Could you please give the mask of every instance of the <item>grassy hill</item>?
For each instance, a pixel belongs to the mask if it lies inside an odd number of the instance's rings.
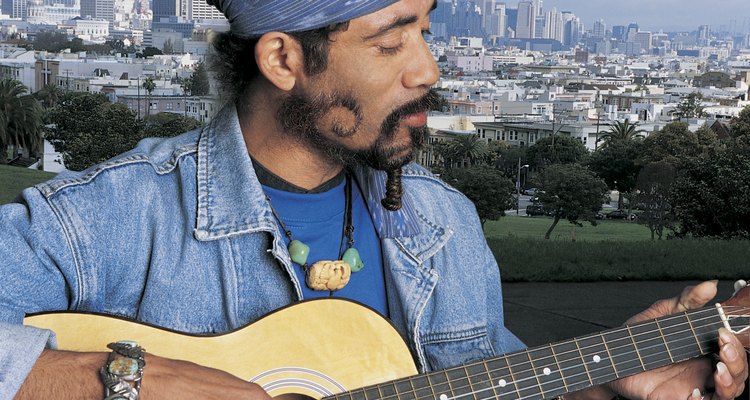
[[[31,169],[0,165],[0,204],[4,204],[14,200],[21,191],[26,188],[50,179],[57,174]]]

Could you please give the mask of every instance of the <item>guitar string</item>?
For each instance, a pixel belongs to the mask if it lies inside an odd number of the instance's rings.
[[[528,380],[535,380],[544,375],[536,375],[534,367],[516,372],[512,372],[510,367],[501,367],[503,368],[492,370],[488,370],[479,374],[471,376],[467,375],[464,379],[470,380],[472,378],[485,375],[490,378],[490,373],[505,370],[507,370],[511,377],[525,373],[534,373],[534,375],[530,377],[511,381],[513,382],[507,382],[506,385],[518,383]],[[561,373],[567,370],[584,367],[584,372],[579,374],[567,376],[570,378],[586,375],[591,378],[591,373],[612,369],[613,373],[615,370],[610,362],[609,367],[605,365],[601,368],[587,369],[582,365],[559,369],[562,379],[557,379],[549,381],[545,381],[545,384],[555,383],[562,380],[564,386],[567,386]],[[716,309],[712,307],[708,307],[703,309],[693,311],[689,313],[683,313],[675,315],[659,320],[659,322],[665,322],[686,316],[696,316],[703,313],[716,311]],[[643,366],[634,367],[636,369],[622,370],[621,372],[627,375],[633,372],[641,372],[645,366],[647,370],[655,367],[650,367],[650,365],[659,365],[660,361],[641,363]],[[671,328],[679,327],[683,325],[691,327],[690,323],[699,323],[702,321],[717,317],[712,313],[710,316],[694,320],[689,320],[670,327]],[[640,332],[634,335],[629,333],[628,337],[616,339],[617,340],[626,340],[632,338],[633,341],[636,337],[662,331],[661,329],[653,329],[655,330]],[[578,347],[577,349],[566,352],[554,354],[550,356],[541,357],[537,359],[537,362],[548,359],[554,359],[557,357],[570,353],[579,353]],[[471,391],[466,394],[453,397],[449,397],[449,399],[456,399],[484,391],[493,390],[499,387],[499,385],[493,385],[491,387],[477,391]],[[694,337],[686,337],[676,340],[675,342],[686,340],[690,340],[691,344],[687,346],[683,346],[671,349],[676,351],[688,348],[694,348],[697,343],[693,344]],[[609,351],[629,347],[633,348],[637,351],[633,351],[621,354],[621,356],[636,354],[638,354],[638,349],[635,349],[635,345],[631,342],[629,345],[611,348]],[[730,316],[735,316],[730,309],[745,309],[745,307],[737,306],[723,306],[725,313]],[[448,371],[456,371],[460,369],[465,369],[465,367],[455,367],[453,368],[442,371],[446,376],[447,382],[453,380],[448,377]],[[664,347],[666,350],[666,345],[662,344],[657,344],[653,346],[642,347],[641,350],[648,350],[657,347]],[[608,333],[623,332],[628,330],[628,326],[610,331],[603,333]],[[595,345],[580,348],[581,351],[602,346],[604,342]],[[567,341],[558,343],[557,345],[568,343],[576,343],[576,338]],[[683,332],[681,331],[665,335],[661,334],[660,336],[664,338]],[[471,381],[469,385],[453,389],[453,391],[459,389],[463,389],[467,387],[471,387]],[[521,363],[533,366],[533,362],[531,361]],[[696,327],[701,328],[708,327],[708,324],[703,326],[699,325]],[[383,400],[390,398],[394,396],[384,396]],[[414,391],[427,388],[414,388]],[[433,385],[428,383],[428,386],[432,389]],[[652,323],[653,321],[645,322],[644,324]],[[543,395],[544,389],[540,387]],[[597,335],[587,336],[588,337],[594,337]],[[711,321],[717,323],[721,321]],[[413,388],[413,383],[409,380]],[[397,399],[399,396],[397,393],[396,395]],[[743,314],[735,314],[739,316]],[[602,350],[608,351],[606,348]],[[630,326],[631,328],[636,325]]]

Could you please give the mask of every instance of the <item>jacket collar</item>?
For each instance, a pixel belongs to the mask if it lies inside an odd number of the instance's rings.
[[[194,234],[198,240],[213,240],[236,235],[261,231],[276,232],[276,224],[252,165],[241,131],[238,115],[235,107],[227,104],[202,131],[198,142],[197,197],[198,208],[196,226]],[[386,173],[365,167],[360,167],[355,170],[355,175],[366,200],[376,228],[381,239],[401,237],[411,237],[419,234],[423,225],[414,207],[414,202],[408,192],[404,193],[402,210],[394,212],[385,210],[379,201],[384,197]],[[405,175],[408,175],[408,165],[405,169]]]

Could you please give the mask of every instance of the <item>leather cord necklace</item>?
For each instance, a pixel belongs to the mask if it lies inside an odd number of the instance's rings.
[[[357,249],[353,247],[354,243],[353,235],[354,231],[352,212],[352,177],[347,172],[345,188],[345,210],[341,243],[337,260],[322,260],[308,265],[309,246],[300,241],[293,238],[293,234],[286,226],[273,206],[270,197],[266,194],[266,199],[273,214],[289,241],[288,250],[291,260],[302,267],[307,285],[310,289],[331,292],[342,289],[349,282],[352,272],[357,272],[363,268],[364,264]]]

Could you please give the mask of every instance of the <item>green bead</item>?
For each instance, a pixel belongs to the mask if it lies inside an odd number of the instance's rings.
[[[360,256],[358,251],[354,248],[348,248],[341,259],[349,264],[352,272],[358,272],[365,266]]]
[[[294,240],[289,243],[288,249],[289,253],[292,261],[300,265],[305,265],[309,254],[310,248],[299,240]]]

